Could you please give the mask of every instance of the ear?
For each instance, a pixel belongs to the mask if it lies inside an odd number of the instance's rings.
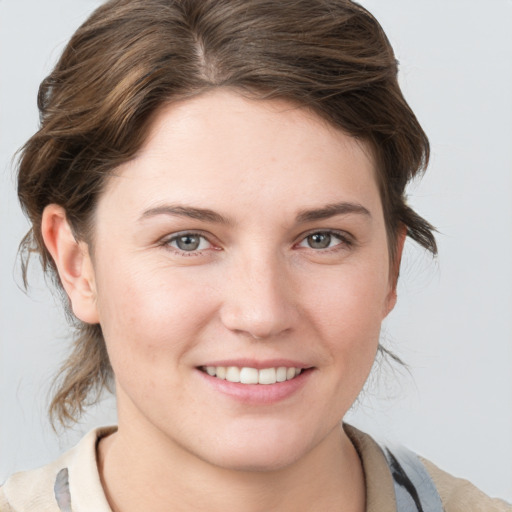
[[[385,306],[384,317],[388,315],[392,311],[396,304],[397,300],[397,285],[399,274],[403,250],[407,234],[407,229],[404,224],[398,231],[397,235],[395,253],[395,258],[390,267],[390,289],[387,297]]]
[[[85,242],[77,242],[68,222],[65,210],[60,205],[50,204],[43,210],[41,229],[44,242],[54,261],[60,277],[61,282],[69,298],[74,315],[84,322],[92,324],[100,323],[96,303],[96,293],[94,272],[88,246]]]

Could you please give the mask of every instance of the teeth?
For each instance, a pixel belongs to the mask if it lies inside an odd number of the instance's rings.
[[[278,382],[282,382],[287,380],[287,368],[285,367],[278,367],[276,373],[276,381]]]
[[[244,384],[258,384],[259,382],[259,372],[256,368],[243,367],[240,371],[240,382]]]
[[[228,367],[221,367],[207,366],[202,368],[207,374],[230,382],[246,384],[259,384],[268,385],[293,379],[301,373],[302,369],[293,367],[284,367],[257,369],[249,367],[243,367],[241,368],[232,366]]]
[[[259,370],[259,384],[275,384],[276,382],[276,372],[275,368],[265,368],[267,369],[263,369]]]
[[[228,367],[226,370],[226,379],[227,381],[236,383],[240,382],[240,369],[237,367]]]

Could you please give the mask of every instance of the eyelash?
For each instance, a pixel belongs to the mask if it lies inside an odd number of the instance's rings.
[[[351,248],[354,244],[353,238],[347,233],[343,231],[331,230],[315,230],[301,235],[298,242],[294,244],[294,247],[309,249],[317,253],[329,253]],[[204,233],[193,231],[182,231],[165,238],[158,244],[165,248],[181,256],[187,257],[204,255],[204,251],[213,249],[220,250],[209,239]],[[317,248],[301,245],[314,235],[326,235],[336,239],[340,242],[331,247]],[[200,238],[199,247],[205,242],[210,246],[203,249],[198,248],[188,251],[172,245],[171,244],[181,238],[194,237]]]
[[[353,237],[346,232],[342,231],[332,230],[326,229],[328,230],[315,230],[305,234],[301,235],[299,242],[294,245],[301,247],[323,253],[332,252],[350,248],[354,245],[354,241]],[[307,243],[308,238],[315,235],[327,235],[331,237],[335,238],[340,242],[331,247],[321,248],[305,247],[300,244]]]
[[[207,236],[200,232],[190,231],[183,231],[181,232],[172,234],[172,235],[163,239],[159,245],[163,246],[164,248],[173,252],[179,255],[187,257],[194,256],[198,256],[202,254],[206,250],[215,248],[215,245],[209,240]],[[200,238],[200,246],[205,240],[210,246],[210,247],[199,249],[195,249],[188,251],[178,248],[180,247],[171,246],[172,242],[175,242],[181,238],[185,238],[188,237],[195,237]]]

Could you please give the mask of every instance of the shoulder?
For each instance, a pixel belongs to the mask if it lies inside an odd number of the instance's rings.
[[[437,489],[443,503],[446,512],[512,512],[512,505],[508,504],[500,499],[490,497],[485,494],[470,482],[464,479],[458,478],[440,469],[430,461],[420,458],[432,479]]]
[[[345,424],[344,429],[354,445],[361,459],[366,480],[367,502],[367,512],[407,510],[442,510],[446,512],[512,512],[512,506],[499,499],[489,497],[468,481],[453,476],[443,471],[429,461],[402,447],[386,448],[374,441],[371,436]]]
[[[73,503],[73,511],[80,512],[80,503],[85,497],[87,502],[95,502],[97,512],[110,512],[100,482],[96,461],[96,446],[98,439],[112,432],[114,428],[104,428],[91,431],[73,448],[51,463],[40,468],[16,473],[7,479],[5,483],[0,488],[0,512],[67,512],[71,510],[70,505],[71,496]]]
[[[54,496],[54,486],[58,472],[66,466],[70,455],[70,451],[57,460],[40,468],[16,473],[9,477],[0,490],[0,503],[4,508],[0,507],[0,511],[4,512],[4,509],[10,512],[27,512],[31,511],[52,512],[60,512],[59,508]]]
[[[11,476],[0,488],[0,512],[6,512],[61,512],[56,501],[54,493],[54,487],[60,465],[59,461],[66,465],[65,458],[60,458],[56,462],[35,470],[19,472]]]

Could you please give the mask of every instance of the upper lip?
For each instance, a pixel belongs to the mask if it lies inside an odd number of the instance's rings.
[[[204,367],[210,366],[213,367],[237,367],[241,368],[246,367],[258,369],[286,367],[292,367],[302,369],[311,368],[312,365],[289,359],[274,359],[260,360],[239,358],[237,359],[230,359],[210,361],[199,366]]]

